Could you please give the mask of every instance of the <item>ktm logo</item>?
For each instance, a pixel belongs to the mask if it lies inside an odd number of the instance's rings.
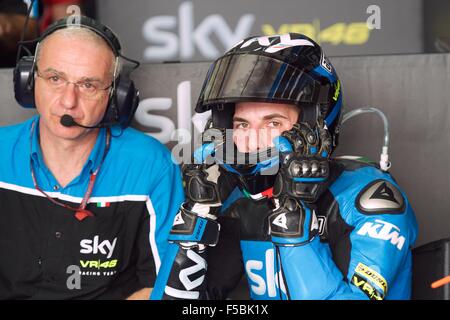
[[[366,222],[363,226],[356,234],[363,236],[368,236],[372,238],[377,239],[388,241],[392,244],[396,246],[398,250],[401,250],[406,240],[405,237],[400,235],[400,229],[396,226],[390,223],[376,219],[375,223],[371,222]]]

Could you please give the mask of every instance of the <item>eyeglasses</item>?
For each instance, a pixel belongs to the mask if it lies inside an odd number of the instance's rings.
[[[51,88],[57,92],[61,91],[69,84],[74,84],[82,98],[94,99],[100,96],[101,92],[108,90],[113,86],[113,83],[106,87],[104,85],[101,81],[95,80],[82,80],[75,82],[69,81],[59,74],[55,72],[48,72],[42,73],[36,70],[36,75],[44,80],[45,83]]]

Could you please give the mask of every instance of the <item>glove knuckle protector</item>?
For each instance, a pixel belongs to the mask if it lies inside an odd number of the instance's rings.
[[[183,165],[182,169],[186,195],[189,200],[195,203],[213,204],[220,203],[219,191],[217,183],[219,175],[218,165],[212,165],[210,166],[202,164],[189,164],[187,165]]]
[[[324,190],[324,186],[323,182],[327,181],[329,177],[329,158],[331,147],[331,137],[326,129],[320,129],[314,131],[305,123],[295,124],[292,129],[282,134],[283,138],[287,139],[292,146],[292,152],[283,155],[281,159],[282,164],[274,186],[274,196],[278,197],[285,195],[303,200],[309,203],[315,202]]]

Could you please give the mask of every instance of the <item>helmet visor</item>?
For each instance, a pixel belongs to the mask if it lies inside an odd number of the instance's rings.
[[[236,102],[243,101],[258,101],[281,102],[296,104],[303,103],[320,103],[320,84],[306,73],[283,62],[263,55],[247,54],[240,54],[238,55],[228,55],[219,59],[211,66],[201,92],[197,106],[204,111],[207,106],[211,104]]]

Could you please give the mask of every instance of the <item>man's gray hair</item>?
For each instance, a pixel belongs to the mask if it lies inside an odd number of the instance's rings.
[[[56,34],[61,35],[64,37],[71,38],[75,37],[80,38],[91,41],[99,45],[107,47],[113,53],[113,57],[111,63],[111,67],[110,74],[112,79],[114,79],[114,74],[117,79],[121,71],[122,67],[122,62],[120,57],[116,57],[112,49],[109,45],[103,38],[93,31],[86,28],[74,25],[66,28],[57,30],[45,38],[41,41],[36,49],[35,58],[37,64],[40,58],[41,50],[47,39]]]

